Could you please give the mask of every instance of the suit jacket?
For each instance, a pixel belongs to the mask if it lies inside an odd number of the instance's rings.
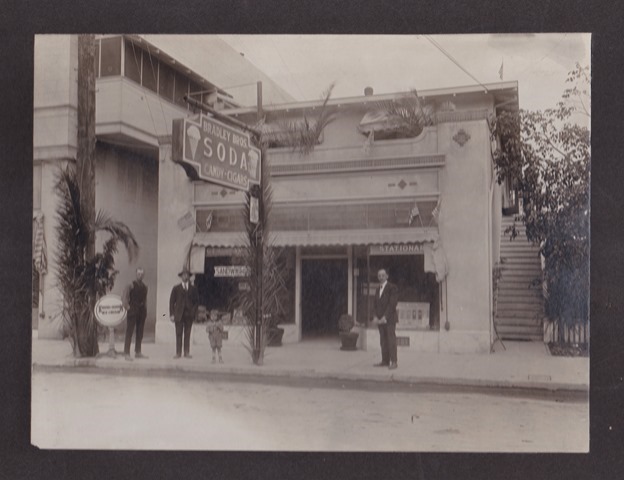
[[[170,303],[169,307],[170,315],[174,315],[174,322],[181,322],[184,311],[185,302],[189,302],[188,306],[190,310],[192,320],[195,320],[197,313],[199,298],[197,288],[189,283],[188,292],[184,290],[184,289],[181,283],[173,287],[170,297]]]
[[[380,287],[378,287],[375,294],[374,311],[376,317],[380,319],[385,316],[388,324],[396,324],[398,321],[397,307],[398,299],[398,287],[388,281],[381,297],[379,295]]]

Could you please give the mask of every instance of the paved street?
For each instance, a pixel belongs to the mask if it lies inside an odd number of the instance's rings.
[[[339,383],[323,389],[313,382],[295,386],[150,376],[117,375],[71,372],[34,371],[32,387],[32,443],[42,448],[204,450],[418,451],[539,452],[584,452],[588,450],[588,403],[584,401],[463,392],[397,389],[388,392],[383,384],[363,389],[349,389]]]

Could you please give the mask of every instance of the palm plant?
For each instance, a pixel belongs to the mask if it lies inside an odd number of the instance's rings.
[[[281,298],[282,292],[286,289],[280,270],[280,263],[281,251],[274,246],[269,236],[270,228],[270,215],[272,203],[272,189],[270,183],[270,173],[264,147],[262,157],[262,184],[246,194],[246,199],[243,209],[243,213],[245,228],[245,241],[243,249],[243,261],[249,272],[249,289],[240,291],[235,300],[236,305],[243,310],[246,321],[246,348],[250,352],[253,363],[259,365],[263,363],[264,351],[269,339],[270,329],[283,310]],[[251,204],[255,198],[258,202],[258,223],[253,223],[250,218]]]
[[[396,99],[374,102],[372,108],[376,115],[376,119],[381,118],[383,122],[373,127],[373,131],[377,130],[379,136],[386,138],[412,138],[418,136],[422,131],[425,126],[433,125],[435,121],[432,109],[428,106],[424,106],[416,90],[412,90],[410,93]],[[359,129],[366,134],[370,134],[369,129],[364,126]]]
[[[326,126],[333,121],[336,117],[334,113],[330,112],[327,105],[335,84],[333,83],[322,93],[323,103],[313,119],[304,114],[302,118],[293,120],[281,119],[277,121],[274,125],[267,124],[264,120],[254,127],[262,132],[262,142],[268,146],[279,147],[290,147],[296,152],[307,155],[313,151],[316,145],[318,145],[322,134]]]
[[[321,134],[326,126],[335,119],[335,115],[328,112],[327,105],[335,84],[331,84],[323,94],[324,100],[318,116],[313,121],[304,116],[303,121],[280,121],[280,131],[276,133],[263,121],[254,127],[261,133],[256,139],[261,149],[261,184],[246,193],[246,200],[242,211],[245,227],[245,240],[243,250],[243,262],[248,267],[250,288],[239,292],[233,302],[243,310],[246,321],[246,348],[250,352],[253,363],[259,365],[263,363],[265,348],[269,340],[269,336],[284,312],[283,301],[286,288],[282,273],[284,266],[282,260],[282,251],[274,246],[270,237],[270,216],[272,204],[272,194],[270,166],[267,157],[268,146],[289,146],[303,154],[309,154],[318,143]],[[257,201],[258,211],[258,223],[251,222],[252,203]]]
[[[89,222],[81,208],[81,193],[74,168],[70,165],[59,172],[55,186],[59,199],[57,210],[57,224],[58,243],[56,252],[57,266],[57,278],[63,301],[63,318],[65,330],[71,341],[74,355],[90,357],[95,356],[99,352],[98,341],[99,327],[94,314],[95,304],[99,298],[109,292],[113,287],[117,273],[114,257],[118,250],[119,241],[125,245],[130,262],[136,257],[139,247],[134,235],[126,225],[111,218],[103,212],[98,212],[94,223]],[[110,236],[104,243],[101,252],[97,252],[92,258],[88,258],[87,253],[90,234],[96,232],[106,232]]]

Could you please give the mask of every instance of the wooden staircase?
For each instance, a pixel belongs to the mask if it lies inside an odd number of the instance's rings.
[[[541,280],[541,264],[539,254],[539,247],[529,243],[526,237],[525,226],[520,222],[516,222],[516,229],[519,234],[514,240],[510,240],[510,233],[504,233],[507,228],[513,225],[513,217],[503,217],[501,228],[501,274],[498,284],[496,297],[494,321],[498,335],[502,340],[543,340],[544,301]],[[539,279],[536,285],[531,284]]]

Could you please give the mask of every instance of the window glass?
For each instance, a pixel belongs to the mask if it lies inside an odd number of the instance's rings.
[[[200,85],[192,81],[190,83],[190,97],[194,99],[194,100],[201,101],[202,98],[201,93],[204,88]]]
[[[174,81],[175,73],[173,69],[166,65],[160,62],[159,77],[159,94],[168,100],[172,101],[174,97]]]
[[[378,270],[382,268],[386,269],[389,281],[398,286],[399,302],[415,303],[424,303],[429,305],[429,328],[438,330],[440,320],[440,303],[439,286],[433,273],[424,271],[424,255],[370,255],[370,269],[368,273],[368,279],[370,286],[368,290],[369,299],[364,299],[362,303],[366,304],[369,300],[372,307],[376,289],[379,285],[377,274]],[[369,321],[372,314],[372,308],[369,313]],[[366,288],[364,288],[364,295],[366,295]]]
[[[121,74],[121,37],[114,37],[112,38],[105,38],[101,39],[101,77],[112,76],[117,76]]]
[[[158,60],[154,56],[149,54],[149,52],[144,52],[143,57],[142,85],[147,88],[157,93],[158,66]]]
[[[175,77],[175,94],[174,103],[175,103],[186,108],[188,104],[184,101],[183,97],[188,94],[189,81],[186,77],[178,72],[176,72]]]
[[[141,82],[141,58],[142,50],[129,41],[125,41],[124,75],[129,78],[140,84]]]

